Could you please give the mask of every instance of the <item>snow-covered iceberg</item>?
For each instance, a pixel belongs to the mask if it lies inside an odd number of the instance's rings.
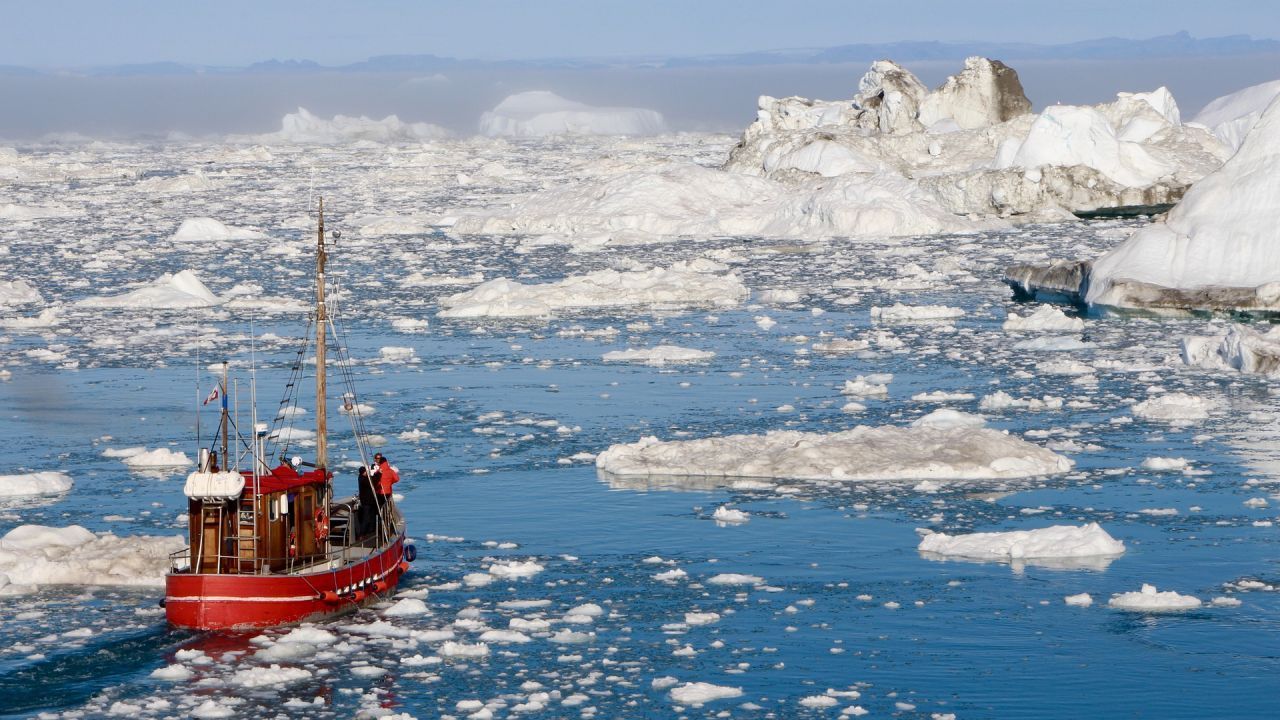
[[[1238,149],[1263,112],[1280,93],[1280,79],[1269,82],[1255,85],[1216,99],[1205,106],[1192,121],[1211,129],[1216,137],[1234,151]]]
[[[666,124],[661,114],[653,110],[625,107],[597,107],[566,99],[548,91],[529,91],[508,96],[490,111],[483,113],[479,123],[480,135],[492,137],[534,137],[569,134],[604,135],[655,135],[666,131]]]
[[[838,101],[760,97],[757,120],[749,126],[724,167],[731,171],[802,183],[808,178],[841,176],[852,173],[895,173],[916,182],[948,211],[963,215],[973,213],[1039,220],[1057,220],[1071,217],[1066,211],[1090,211],[1108,207],[1157,205],[1176,202],[1188,185],[1220,165],[1230,152],[1205,127],[1184,125],[1171,94],[1164,87],[1148,93],[1121,93],[1114,102],[1089,107],[1057,105],[1034,116],[1015,71],[998,61],[975,57],[966,60],[964,68],[931,93],[908,70],[889,61],[876,61],[862,79],[854,99]]]
[[[208,307],[220,304],[222,300],[212,293],[200,280],[193,271],[188,269],[173,274],[165,273],[156,280],[140,288],[124,294],[112,296],[95,296],[79,300],[76,305],[82,307],[146,309],[179,309]]]
[[[1154,585],[1144,584],[1140,590],[1114,595],[1108,602],[1109,607],[1121,610],[1144,612],[1174,612],[1199,608],[1203,602],[1194,596],[1185,595],[1172,591],[1159,591]]]
[[[1095,522],[1080,526],[1056,526],[1031,530],[950,535],[943,533],[933,533],[922,538],[917,550],[924,556],[931,559],[957,558],[971,560],[1043,565],[1053,567],[1105,567],[1111,560],[1125,552],[1124,543],[1116,540]]]
[[[1273,100],[1235,154],[1218,170],[1194,185],[1163,222],[1147,226],[1092,263],[1084,298],[1089,304],[1128,307],[1280,310],[1280,243],[1276,242],[1276,228],[1280,218],[1280,101]]]
[[[247,142],[333,145],[364,141],[379,143],[409,143],[442,139],[449,136],[449,132],[442,127],[425,122],[407,123],[392,115],[377,121],[364,116],[356,117],[337,115],[330,120],[315,115],[303,108],[298,108],[298,112],[286,114],[281,121],[281,129],[274,133],[238,138]]]
[[[550,283],[527,285],[505,278],[490,280],[468,291],[441,298],[439,316],[446,318],[513,317],[549,317],[558,311],[588,308],[619,308],[633,306],[658,307],[720,307],[737,305],[748,297],[749,291],[736,274],[727,272],[727,266],[707,260],[674,263],[671,267],[627,272],[603,270]]]
[[[875,427],[861,426],[835,433],[773,431],[760,435],[734,435],[682,441],[662,441],[650,436],[635,443],[614,445],[598,455],[595,463],[601,472],[621,476],[692,476],[730,478],[762,478],[830,481],[1015,479],[1063,473],[1074,464],[1067,458],[1006,433],[983,427],[928,424],[910,427],[885,426]]]

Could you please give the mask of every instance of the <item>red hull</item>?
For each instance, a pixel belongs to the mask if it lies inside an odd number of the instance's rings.
[[[196,574],[172,573],[166,576],[166,592],[165,605],[168,622],[174,626],[202,630],[257,628],[320,620],[351,612],[390,593],[409,566],[403,555],[404,539],[402,535],[387,547],[363,560],[333,569],[302,574],[280,575]]]

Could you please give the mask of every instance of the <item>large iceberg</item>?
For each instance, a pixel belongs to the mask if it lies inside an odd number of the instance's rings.
[[[1218,170],[1194,185],[1164,221],[1141,229],[1116,248],[1094,261],[1087,276],[1084,300],[1090,304],[1123,307],[1280,310],[1280,248],[1276,228],[1280,218],[1280,100],[1273,100],[1233,157]]]
[[[483,113],[479,123],[479,134],[491,137],[535,137],[570,134],[603,135],[655,135],[667,130],[662,114],[652,110],[626,107],[596,107],[566,99],[548,91],[528,91],[509,96],[490,111]]]
[[[1230,151],[1204,127],[1183,124],[1175,101],[1164,87],[1148,93],[1121,93],[1114,102],[1089,107],[1056,105],[1034,116],[1015,71],[999,61],[975,57],[967,59],[963,69],[934,91],[927,90],[910,72],[890,61],[876,61],[860,83],[854,99],[838,101],[761,97],[756,121],[749,126],[724,167],[730,171],[801,183],[816,176],[829,177],[858,173],[896,173],[918,183],[947,211],[962,215],[973,213],[1037,220],[1066,219],[1073,213],[1122,206],[1160,205],[1177,201],[1188,185],[1219,166]]]
[[[404,122],[394,115],[378,120],[368,118],[337,115],[330,119],[320,118],[302,107],[297,112],[287,114],[283,117],[280,131],[240,139],[256,143],[324,144],[341,144],[360,141],[383,143],[406,143],[436,140],[447,137],[450,132],[439,126],[423,122],[411,123]]]
[[[1193,121],[1211,129],[1216,137],[1234,151],[1238,149],[1263,112],[1280,93],[1280,79],[1269,82],[1255,85],[1216,99],[1205,106],[1196,116]]]

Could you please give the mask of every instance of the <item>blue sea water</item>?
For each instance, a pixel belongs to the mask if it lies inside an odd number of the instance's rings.
[[[1274,506],[1280,445],[1272,380],[1184,367],[1177,339],[1221,325],[1205,318],[1088,317],[1081,350],[1037,353],[1012,347],[1026,336],[1001,331],[1006,312],[1028,313],[1000,282],[1000,268],[1014,258],[1105,247],[1131,223],[1090,223],[963,237],[787,245],[752,238],[720,238],[581,254],[559,246],[519,252],[516,239],[460,240],[438,233],[340,245],[335,254],[357,394],[375,409],[365,420],[401,473],[402,508],[420,554],[400,589],[421,595],[430,612],[380,624],[380,607],[323,626],[337,640],[287,661],[254,657],[287,632],[200,634],[166,628],[158,587],[45,586],[33,594],[0,597],[0,716],[266,717],[443,716],[638,718],[697,717],[832,717],[857,705],[876,718],[1269,717],[1280,682],[1280,593],[1237,584],[1280,585]],[[145,312],[67,308],[65,322],[47,333],[10,331],[0,349],[12,377],[0,385],[0,471],[60,470],[76,481],[65,496],[9,501],[0,510],[0,535],[21,524],[78,525],[123,536],[180,534],[183,473],[132,473],[105,448],[167,447],[194,455],[193,399],[208,391],[213,376],[194,367],[226,358],[235,363],[241,422],[247,424],[250,336],[273,335],[252,343],[261,406],[273,409],[306,322],[299,314],[217,310]],[[859,424],[905,424],[939,406],[911,396],[936,389],[975,395],[944,405],[975,414],[987,393],[1065,398],[1063,409],[985,411],[989,425],[1060,447],[1077,467],[1057,478],[952,484],[927,492],[907,483],[764,483],[741,487],[710,480],[601,477],[586,455],[648,435],[676,439],[784,428],[829,432]],[[396,282],[411,268],[545,282],[629,261],[661,264],[726,250],[748,287],[799,289],[801,303],[709,309],[584,311],[546,320],[447,321],[435,317],[438,296],[461,288],[404,288]],[[1126,543],[1125,555],[1094,569],[931,560],[916,552],[921,530],[961,533],[1092,522]],[[306,257],[281,265],[234,249],[197,259],[222,290],[247,281],[305,298]],[[411,637],[413,630],[452,630],[458,642],[474,644],[483,628],[505,628],[513,616],[553,621],[527,643],[490,642],[488,656],[405,664],[413,656],[440,658],[441,641]],[[1212,398],[1219,408],[1206,420],[1181,425],[1130,419],[1132,402],[1174,390]],[[1179,613],[1129,613],[1107,608],[1107,598],[1148,584],[1200,597],[1207,606]],[[664,367],[602,362],[603,352],[661,342],[716,352],[711,361]],[[885,324],[872,321],[869,308],[897,303],[958,306],[965,315],[950,323]],[[889,394],[853,416],[841,411],[843,381],[871,373],[893,373]],[[96,292],[183,268],[190,259],[158,254],[96,278]],[[826,336],[855,337],[884,329],[902,344],[835,356],[810,349]],[[535,561],[544,568],[533,576],[473,587],[459,581],[499,560]],[[742,692],[701,706],[680,705],[669,695],[673,683],[706,682]],[[91,293],[65,268],[40,286],[47,298],[70,302]],[[905,289],[889,290],[909,263],[953,270]],[[1144,470],[1151,457],[1188,459],[1193,473]],[[751,513],[746,524],[721,526],[710,515],[723,504]],[[1094,367],[1081,375],[1056,374],[1038,365],[1068,358]],[[254,686],[251,672],[276,664],[292,678]],[[335,455],[353,459],[342,416],[335,416]],[[413,347],[415,362],[381,362],[382,347]],[[187,666],[192,677],[174,682],[150,675],[172,663]],[[422,333],[397,333],[392,317],[428,319]],[[757,583],[718,585],[707,581],[722,572],[758,576]],[[590,622],[565,621],[566,612],[589,603],[602,609]],[[33,361],[26,351],[54,345],[66,360]],[[0,257],[0,268],[14,276],[22,253]],[[1091,593],[1092,607],[1068,606],[1065,595]],[[709,625],[685,623],[692,612],[719,614]],[[679,567],[688,577],[663,582],[654,575]],[[1221,595],[1240,599],[1237,608],[1207,605]],[[830,706],[800,702],[832,690]],[[512,600],[546,601],[537,607],[502,606]],[[398,438],[417,427],[427,439]]]

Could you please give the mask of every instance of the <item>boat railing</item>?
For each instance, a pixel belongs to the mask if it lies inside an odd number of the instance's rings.
[[[201,570],[193,567],[191,548],[187,547],[169,554],[170,572],[177,574],[264,575],[288,574],[306,569],[322,570],[341,566],[368,556],[388,546],[404,534],[404,525],[397,512],[391,532],[375,532],[361,538],[345,539],[341,542],[330,542],[328,551],[294,555],[283,557],[249,557],[239,554],[205,554],[200,562]]]

